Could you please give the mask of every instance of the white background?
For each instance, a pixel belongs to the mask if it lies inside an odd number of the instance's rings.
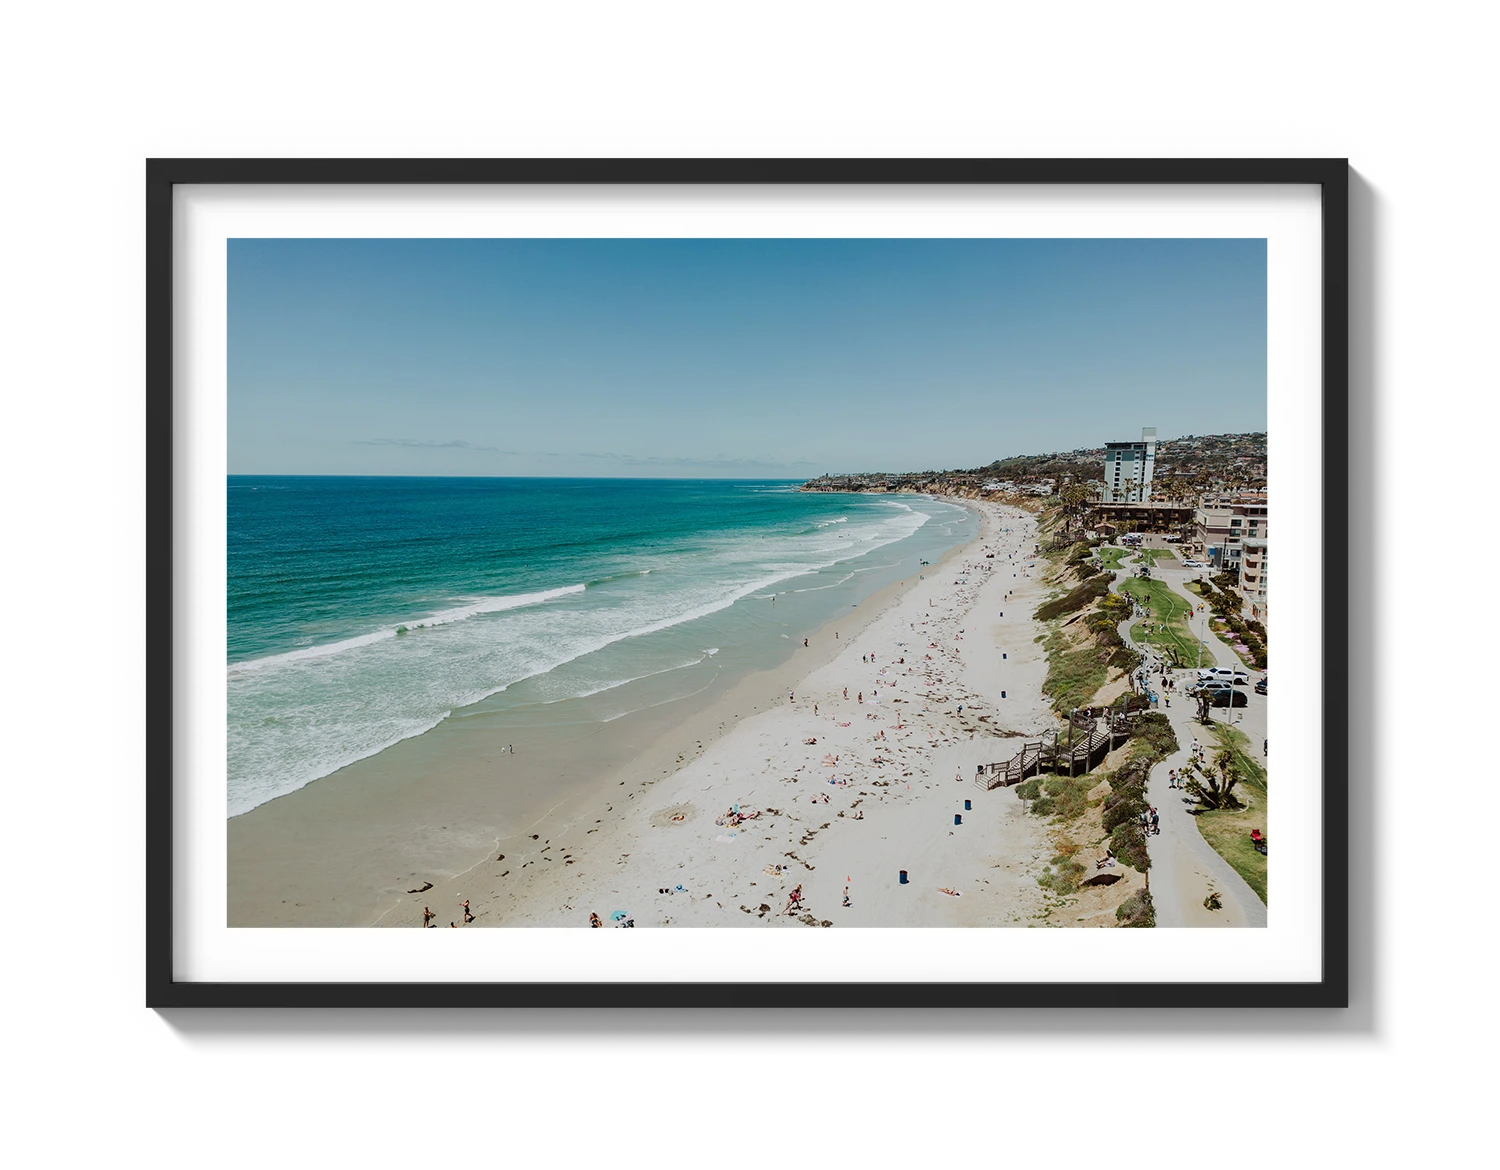
[[[1041,1164],[1440,1164],[1475,1153],[1493,1079],[1493,767],[1482,757],[1434,760],[1429,747],[1485,682],[1474,669],[1492,554],[1480,528],[1491,498],[1496,298],[1490,8],[1315,4],[1197,5],[566,4],[550,18],[483,5],[82,5],[8,13],[0,94],[5,112],[3,363],[6,435],[5,861],[11,900],[5,983],[7,1147],[21,1164],[114,1164],[133,1153],[163,1165],[416,1165],[619,1162],[659,1165]],[[143,157],[169,155],[1349,155],[1355,164],[1351,551],[1354,1008],[1344,1012],[1235,1013],[1231,999],[1194,1012],[666,1013],[150,1013],[142,1008]]]

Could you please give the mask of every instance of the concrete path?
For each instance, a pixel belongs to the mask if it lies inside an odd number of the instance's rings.
[[[1153,769],[1147,784],[1147,801],[1160,812],[1160,833],[1147,839],[1151,862],[1151,885],[1158,927],[1207,927],[1266,926],[1268,909],[1248,884],[1203,838],[1189,810],[1195,804],[1184,791],[1169,787],[1168,772],[1186,766],[1195,737],[1207,744],[1208,729],[1195,721],[1196,705],[1181,695],[1177,704],[1167,708],[1165,694],[1157,710],[1167,716],[1182,748]],[[1137,646],[1128,631],[1135,619],[1122,623],[1121,634],[1131,646],[1150,657],[1153,653],[1149,646]],[[1134,571],[1135,556],[1131,556],[1116,573],[1115,584]],[[1204,899],[1216,891],[1223,907],[1215,912],[1204,907]],[[1233,651],[1209,631],[1210,636],[1234,662]],[[1196,597],[1169,581],[1169,586],[1190,600]]]

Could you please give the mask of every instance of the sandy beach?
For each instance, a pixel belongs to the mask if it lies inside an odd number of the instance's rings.
[[[479,865],[402,899],[376,917],[378,926],[419,926],[427,906],[440,926],[462,919],[465,898],[478,926],[588,926],[593,913],[607,926],[899,926],[1028,925],[1045,904],[1035,877],[1050,855],[1047,824],[1027,814],[1012,790],[981,791],[972,783],[975,766],[1010,757],[1018,740],[1054,723],[1040,689],[1047,668],[1031,613],[1047,590],[1031,563],[1037,523],[1021,509],[979,502],[981,534],[918,579],[878,594],[847,621],[834,621],[778,679],[754,678],[668,733],[618,773],[601,797],[583,798],[505,842]]]

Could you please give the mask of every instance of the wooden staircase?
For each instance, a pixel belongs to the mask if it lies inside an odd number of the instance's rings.
[[[1137,712],[1126,713],[1109,711],[1097,718],[1091,711],[1071,715],[1070,742],[1060,742],[1056,731],[1048,731],[1035,741],[1024,741],[1018,754],[1007,760],[980,766],[974,778],[974,785],[983,790],[1013,786],[1046,768],[1056,773],[1065,772],[1070,775],[1085,774],[1111,751],[1131,735]]]

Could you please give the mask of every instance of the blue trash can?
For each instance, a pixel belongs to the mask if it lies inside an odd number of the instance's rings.
[[[961,814],[954,814],[954,825],[957,826],[962,824],[962,818]]]
[[[964,810],[969,812],[972,808],[972,804],[971,799],[965,799],[964,804]]]
[[[906,870],[899,870],[899,884],[908,884],[908,874]]]
[[[1002,699],[1006,698],[1006,691],[1002,689],[1001,695]]]

